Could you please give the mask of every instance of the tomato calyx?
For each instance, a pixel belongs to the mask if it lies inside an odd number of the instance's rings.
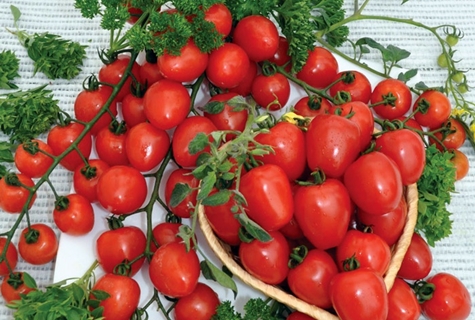
[[[334,99],[334,103],[337,105],[349,102],[351,102],[351,95],[349,92],[345,91],[339,91],[335,94]]]
[[[7,283],[15,289],[18,289],[24,282],[22,278],[22,273],[18,272],[12,272],[14,273],[10,273],[8,277]]]
[[[100,83],[97,77],[93,74],[92,75],[85,78],[82,84],[83,89],[90,92],[92,91],[96,91],[99,89]]]
[[[380,102],[374,103],[369,105],[369,107],[373,107],[381,105],[386,106],[394,107],[396,106],[396,102],[398,98],[391,92],[387,93],[389,94],[382,95],[382,99]]]
[[[269,113],[265,113],[256,118],[255,122],[260,129],[269,129],[273,127],[276,123],[277,121],[274,115]]]
[[[360,264],[357,258],[356,259],[356,254],[353,254],[352,256],[346,259],[342,262],[343,268],[344,271],[346,272],[355,270],[359,268],[360,266]]]
[[[39,238],[40,234],[41,233],[37,230],[32,228],[30,228],[24,235],[27,244],[32,244],[37,242]]]
[[[119,136],[126,133],[127,129],[127,126],[125,121],[123,120],[119,122],[118,120],[114,118],[111,122],[109,126],[109,130],[115,135]]]
[[[301,245],[292,249],[291,253],[290,254],[290,258],[288,264],[288,266],[291,270],[301,264],[306,257],[308,253],[308,249],[305,245]]]
[[[36,141],[28,140],[30,141],[25,141],[22,145],[23,149],[32,155],[36,155],[39,152],[41,152],[41,150],[39,147],[39,143]]]
[[[110,230],[115,230],[124,227],[123,220],[125,219],[124,215],[122,215],[119,217],[111,216],[107,218],[106,218],[108,226]]]
[[[69,200],[66,196],[58,196],[55,202],[55,210],[61,211],[66,210],[69,206],[70,201]]]
[[[414,282],[412,285],[410,284],[411,287],[414,291],[416,295],[419,302],[420,303],[422,303],[429,300],[433,297],[434,291],[436,290],[436,286],[432,283],[427,282],[422,280],[421,280]]]
[[[274,75],[277,71],[277,69],[276,65],[268,61],[264,61],[264,62],[261,67],[261,71],[264,76],[270,76]]]
[[[20,187],[24,187],[24,188],[29,190],[29,187],[28,187],[21,183],[19,179],[17,174],[13,173],[10,172],[3,176],[3,178],[6,184],[10,186]]]

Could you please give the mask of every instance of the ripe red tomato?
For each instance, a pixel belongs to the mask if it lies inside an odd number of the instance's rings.
[[[373,105],[373,109],[376,114],[382,118],[391,120],[403,116],[411,108],[412,100],[412,95],[407,85],[400,80],[388,78],[381,81],[375,86],[371,95],[371,104]]]
[[[295,311],[290,314],[289,315],[286,319],[287,320],[313,320],[314,318],[307,315],[298,311]]]
[[[291,186],[286,174],[283,169],[276,165],[272,164],[266,164],[252,169],[241,177],[239,190],[247,201],[246,212],[250,218],[267,231],[271,231],[278,230],[289,222],[293,215],[293,199]]]
[[[462,282],[456,277],[448,273],[438,273],[426,279],[426,282],[434,285],[435,287],[432,298],[422,303],[421,306],[423,316],[430,320],[440,320],[444,319],[459,320],[467,319],[470,315],[472,306],[470,293]]]
[[[452,162],[455,167],[456,171],[456,180],[460,180],[462,179],[468,174],[470,167],[469,161],[467,156],[462,152],[459,150],[455,149],[451,151],[454,155],[451,159],[450,161]]]
[[[125,72],[129,63],[133,63],[131,71],[137,81],[141,82],[140,73],[140,67],[136,61],[131,62],[130,56],[126,54],[120,54],[117,58],[110,63],[103,65],[100,69],[98,73],[98,78],[100,82],[117,85],[125,75]],[[121,102],[124,97],[129,93],[132,81],[132,77],[129,76],[120,90],[116,97],[117,102]]]
[[[152,124],[145,122],[136,125],[129,130],[125,142],[125,150],[131,166],[132,166],[142,172],[150,171],[157,166],[165,158],[170,146],[170,137],[166,131],[155,127]]]
[[[350,101],[353,102],[359,101],[365,103],[365,104],[369,102],[371,96],[372,88],[371,84],[367,77],[362,73],[353,69],[348,71],[342,71],[338,73],[336,79],[341,79],[341,81],[337,82],[329,88],[329,92],[332,97],[336,97],[339,93],[344,91],[349,94],[351,99]]]
[[[117,266],[122,263],[126,263],[134,260],[144,253],[146,246],[146,237],[143,231],[139,228],[135,226],[126,226],[118,229],[103,231],[96,240],[96,247],[97,259],[100,265],[106,273],[114,273]],[[126,275],[132,277],[140,270],[145,260],[145,255],[132,264]]]
[[[349,119],[357,124],[360,130],[360,139],[361,151],[365,150],[368,147],[373,136],[372,135],[374,131],[374,120],[373,113],[367,104],[363,102],[359,101],[354,101],[331,107],[329,113],[335,113],[337,112],[340,116],[349,117]]]
[[[254,80],[258,73],[258,64],[255,62],[250,62],[248,70],[242,81],[236,86],[228,89],[229,92],[233,92],[245,97],[249,96],[251,93],[252,84]]]
[[[298,224],[294,215],[291,220],[283,227],[278,230],[288,239],[295,240],[299,240],[304,238],[305,237],[302,230]]]
[[[100,130],[96,137],[94,141],[95,145],[95,149],[97,154],[99,158],[110,166],[119,165],[129,165],[129,160],[127,156],[125,144],[126,144],[127,130],[126,128],[119,124],[118,123],[118,127],[106,127]]]
[[[210,53],[206,73],[208,80],[214,85],[223,89],[228,89],[236,87],[243,81],[248,74],[248,70],[251,64],[246,51],[238,45],[233,43],[226,43],[214,50]]]
[[[86,123],[91,121],[102,109],[108,100],[112,92],[112,88],[105,85],[100,85],[96,90],[82,90],[77,96],[74,103],[74,110],[75,118]],[[95,136],[101,129],[108,126],[117,114],[117,102],[115,99],[108,107],[109,111],[104,113],[91,128],[90,133]]]
[[[72,235],[83,235],[89,233],[94,226],[95,218],[93,207],[87,198],[79,194],[73,193],[57,199],[53,213],[53,218],[56,225],[62,232]]]
[[[404,116],[394,119],[400,120],[405,122],[405,127],[407,127],[410,129],[415,129],[420,131],[424,130],[423,129],[419,123],[413,118],[408,118]]]
[[[383,153],[393,160],[397,166],[401,175],[402,183],[405,185],[409,185],[417,182],[421,176],[425,167],[426,159],[425,145],[421,137],[411,129],[401,129],[384,132],[376,140],[376,146],[377,150]]]
[[[170,210],[177,216],[183,218],[189,218],[194,209],[189,206],[189,202],[194,206],[196,203],[197,189],[199,185],[199,180],[197,179],[191,174],[192,170],[183,168],[178,168],[171,172],[171,173],[166,181],[165,188],[165,200]],[[175,206],[171,206],[170,202],[174,188],[178,183],[186,184],[193,190],[184,198],[182,202]]]
[[[348,193],[345,187],[339,180],[333,179],[326,179],[322,184],[301,186],[296,191],[294,197],[294,214],[297,221],[307,239],[317,248],[324,250],[338,246],[343,239],[347,231],[353,210],[353,207]]]
[[[279,44],[279,34],[276,25],[271,20],[264,16],[260,15],[249,15],[240,20],[236,25],[233,34],[233,42],[243,48],[251,61],[260,62],[272,58],[277,51]]]
[[[319,169],[323,171],[327,177],[336,178],[341,177],[347,168],[358,156],[361,149],[360,130],[356,123],[344,117],[333,114],[320,114],[313,119],[310,124],[306,133],[306,147],[307,161],[309,168],[313,171]]]
[[[330,254],[325,251],[318,249],[313,249],[308,251],[302,262],[295,267],[290,269],[287,279],[287,282],[292,292],[299,298],[311,304],[324,309],[329,309],[332,305],[329,292],[329,286],[331,279],[339,272],[336,264]]]
[[[73,184],[75,192],[87,198],[89,202],[97,202],[97,183],[100,177],[103,173],[109,169],[109,165],[105,161],[98,159],[92,159],[88,161],[88,165],[79,165],[75,170],[73,174]]]
[[[104,307],[102,315],[104,319],[125,320],[129,320],[137,308],[140,300],[141,291],[137,281],[132,278],[125,276],[108,273],[100,277],[94,285],[92,289],[92,294],[94,294],[94,290],[98,290],[106,292],[110,296],[99,303],[99,307]]]
[[[58,156],[63,153],[66,149],[70,148],[72,144],[82,133],[84,130],[84,125],[74,122],[68,124],[63,126],[59,125],[53,127],[49,132],[47,138],[47,143],[51,148],[54,155]],[[90,156],[92,148],[92,137],[88,131],[77,145],[77,150],[72,151],[61,160],[60,163],[63,167],[70,171],[76,170],[77,166],[83,163],[83,159],[79,156],[78,149],[86,160]]]
[[[282,121],[271,127],[268,133],[261,133],[256,136],[255,139],[258,143],[272,147],[274,152],[261,156],[255,156],[256,160],[266,164],[275,164],[282,168],[285,172],[289,180],[295,180],[301,177],[306,168],[306,159],[305,136],[302,130],[295,125],[288,122]]]
[[[125,122],[129,128],[134,126],[140,123],[148,121],[144,111],[144,97],[137,96],[132,93],[130,93],[124,97],[122,101],[122,116]],[[159,79],[148,85],[151,85],[161,79]]]
[[[432,254],[429,246],[425,240],[419,234],[415,233],[411,237],[411,242],[405,255],[400,268],[397,274],[400,277],[407,280],[417,280],[422,279],[428,276],[432,268],[433,260]]]
[[[466,133],[463,125],[460,121],[455,118],[448,118],[450,119],[443,123],[441,127],[450,128],[448,129],[452,132],[447,135],[445,135],[440,131],[434,133],[435,138],[439,139],[444,147],[449,150],[455,149],[459,149],[465,143],[466,137]],[[443,151],[445,149],[437,141],[429,137],[429,142],[435,144],[439,150]]]
[[[315,117],[320,114],[328,113],[332,106],[332,105],[328,100],[317,95],[310,96],[305,96],[298,100],[294,107],[295,113],[302,116],[307,117]]]
[[[368,232],[364,232],[357,230],[349,230],[339,245],[336,250],[336,259],[339,270],[344,272],[347,260],[354,257],[359,263],[360,267],[365,268],[369,268],[382,276],[387,272],[391,258],[391,251],[389,245],[378,235]]]
[[[291,90],[289,80],[283,75],[279,73],[267,76],[262,74],[256,76],[252,84],[251,91],[252,96],[258,105],[265,109],[273,111],[282,109],[287,103],[289,99]]]
[[[216,309],[220,302],[218,295],[212,288],[205,284],[199,282],[192,293],[178,300],[174,308],[175,316],[175,320],[207,320],[212,318],[216,313]]]
[[[223,34],[223,38],[227,37],[230,33],[232,28],[232,15],[230,11],[224,3],[216,3],[208,8],[204,13],[204,20],[208,21],[214,24],[218,33]]]
[[[149,264],[149,273],[150,279],[156,289],[162,294],[170,297],[179,298],[189,295],[194,291],[198,283],[198,279],[200,274],[200,265],[198,257],[194,250],[187,251],[185,244],[176,242],[171,242],[157,248]]]
[[[97,198],[100,204],[107,210],[114,214],[118,215],[131,213],[140,208],[140,207],[145,201],[147,193],[147,184],[143,175],[136,168],[119,165],[110,167],[108,170],[101,175],[97,184]]]
[[[56,256],[59,243],[56,235],[53,229],[48,225],[41,223],[31,224],[30,228],[27,227],[23,229],[20,235],[18,245],[18,251],[21,257],[27,262],[34,265],[41,265],[52,261]]]
[[[359,223],[366,227],[370,227],[373,233],[379,235],[390,246],[396,243],[399,239],[406,223],[407,209],[407,203],[405,197],[402,196],[399,205],[393,210],[381,215],[370,214],[360,209],[357,212],[357,218]]]
[[[163,130],[168,130],[174,128],[184,120],[190,112],[191,104],[191,98],[186,88],[180,83],[165,79],[163,79],[155,83],[148,88],[144,96],[144,111],[148,121],[156,127]]]
[[[179,230],[182,225],[181,223],[167,222],[161,222],[155,226],[152,230],[153,236],[158,245],[158,247],[152,240],[150,250],[153,252],[155,252],[157,248],[165,244],[171,242],[181,242],[184,240],[178,236]]]
[[[343,176],[343,180],[353,202],[361,209],[370,214],[376,214],[381,215],[393,210],[397,207],[403,194],[403,186],[399,170],[394,162],[387,156],[383,153],[378,151],[374,151],[363,155],[349,165]]]
[[[167,79],[178,82],[190,82],[196,80],[206,69],[208,62],[208,54],[201,52],[192,39],[189,39],[187,43],[180,49],[180,55],[174,55],[166,52],[162,55],[158,57],[157,62],[158,67],[162,75]]]
[[[246,242],[242,242],[239,247],[239,258],[245,270],[249,273],[267,284],[279,284],[285,280],[289,271],[288,262],[290,251],[288,243],[284,236],[279,231],[272,231],[268,234],[273,238],[270,241],[264,242],[255,239],[248,243]]]
[[[44,175],[53,163],[53,159],[46,154],[53,154],[52,150],[50,146],[44,142],[38,139],[35,139],[30,142],[26,142],[19,145],[16,150],[14,157],[14,161],[15,165],[20,172],[31,178],[38,178]],[[32,153],[24,148],[26,147],[29,151],[31,147],[35,153]]]
[[[338,315],[341,319],[364,320],[372,319],[377,320],[386,320],[388,313],[388,298],[385,284],[382,277],[370,269],[360,268],[355,270],[346,272],[342,272],[333,277],[330,284],[330,294],[333,306]]]
[[[403,319],[412,320],[419,320],[421,313],[421,308],[418,301],[416,296],[411,288],[405,281],[400,278],[395,278],[394,284],[388,294],[388,316],[387,320],[399,320]]]
[[[278,48],[273,57],[269,59],[268,60],[273,63],[274,63],[279,66],[285,67],[285,71],[290,72],[292,67],[291,62],[291,58],[288,53],[289,49],[289,44],[287,39],[283,36],[279,36],[279,43]]]
[[[330,51],[322,47],[316,47],[312,50],[311,50],[305,64],[301,70],[296,74],[297,78],[305,82],[310,86],[321,89],[325,88],[336,80],[339,69],[338,62]]]
[[[208,147],[197,153],[191,154],[189,150],[189,145],[199,132],[208,135],[217,130],[217,128],[211,120],[203,116],[193,116],[185,119],[175,130],[172,142],[173,157],[178,165],[187,168],[195,167],[199,155],[205,152],[209,152],[210,148]],[[210,135],[208,139],[212,139]]]
[[[9,242],[6,251],[5,256],[5,260],[1,261],[0,264],[0,276],[5,276],[9,274],[10,270],[15,270],[18,260],[18,254],[16,246],[11,242]],[[0,252],[4,252],[7,241],[7,238],[3,237],[0,237]],[[8,268],[9,265],[10,268]],[[8,262],[8,266],[7,265]]]
[[[1,284],[0,289],[1,294],[4,299],[6,304],[8,304],[16,300],[21,300],[21,295],[25,295],[34,290],[36,290],[36,288],[29,287],[23,280],[24,279],[23,272],[16,272],[16,273],[5,276]]]
[[[35,185],[32,179],[25,175],[21,173],[15,174],[11,173],[4,176],[0,181],[0,208],[9,213],[21,213],[27,203],[29,198],[31,198],[27,208],[31,208],[35,201],[37,196],[35,192],[30,196],[30,191],[24,187],[31,188]]]
[[[139,75],[140,73],[140,78],[143,84],[144,84],[148,87],[160,80],[164,78],[163,77],[156,62],[150,62],[146,61],[140,66]],[[125,97],[122,101],[123,103],[124,101]]]
[[[427,127],[432,130],[437,128],[441,126],[444,122],[448,120],[451,112],[451,105],[450,101],[447,96],[443,93],[439,91],[435,90],[427,90],[422,93],[415,101],[413,107],[413,112],[419,107],[419,111],[416,112],[414,116],[415,120],[423,127]]]

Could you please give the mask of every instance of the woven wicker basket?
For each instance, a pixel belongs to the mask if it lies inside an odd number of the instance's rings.
[[[250,287],[260,291],[267,296],[276,300],[296,310],[306,314],[316,319],[323,320],[331,320],[339,318],[325,310],[305,302],[273,285],[269,285],[256,278],[245,271],[242,266],[235,261],[230,253],[229,246],[216,237],[205,215],[203,206],[200,206],[198,212],[199,223],[205,238],[206,238],[210,247],[223,264],[237,277]],[[408,206],[408,212],[404,229],[399,241],[392,247],[392,257],[390,265],[384,279],[388,292],[392,286],[405,254],[411,241],[417,219],[418,192],[416,184],[412,184],[406,188],[405,194]]]

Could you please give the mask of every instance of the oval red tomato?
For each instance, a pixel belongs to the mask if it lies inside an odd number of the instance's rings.
[[[429,246],[423,237],[416,233],[415,232],[412,236],[410,244],[402,261],[401,266],[398,272],[398,276],[404,279],[409,280],[416,280],[423,279],[428,276],[432,269],[433,259],[430,247]]]
[[[421,308],[416,296],[412,289],[405,281],[400,278],[395,278],[394,284],[391,289],[388,293],[388,316],[387,320],[416,320],[420,318],[421,312]]]
[[[80,194],[72,193],[57,200],[55,204],[55,208],[53,211],[53,219],[58,229],[67,234],[74,235],[83,235],[89,233],[92,229],[94,225],[95,219],[94,211],[92,206],[88,199]]]
[[[191,294],[179,299],[174,308],[175,316],[175,320],[207,320],[212,318],[216,313],[216,309],[220,302],[218,295],[212,288],[205,284],[199,282],[194,290]]]

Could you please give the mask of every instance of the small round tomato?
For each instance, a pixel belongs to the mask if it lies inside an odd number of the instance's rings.
[[[170,146],[170,137],[166,131],[155,127],[152,124],[145,122],[136,125],[129,130],[125,142],[125,150],[130,163],[130,165],[143,172],[149,171],[156,167],[165,158]]]
[[[140,67],[140,68],[139,72],[142,83],[146,85],[148,87],[162,79],[163,79],[163,75],[161,74],[160,70],[156,61],[154,62],[145,61]],[[124,103],[124,98],[123,101]]]
[[[400,80],[388,78],[381,81],[375,86],[371,95],[371,102],[374,112],[379,116],[384,119],[392,120],[402,116],[411,108],[412,100],[412,95],[408,86]]]
[[[328,113],[332,106],[332,105],[328,100],[317,95],[313,95],[311,96],[305,96],[298,100],[294,107],[295,113],[304,117],[315,117],[320,114]]]
[[[405,281],[400,278],[395,278],[394,284],[391,289],[388,293],[388,316],[387,320],[399,320],[403,319],[412,320],[419,320],[421,313],[421,308],[416,296],[412,289]]]
[[[243,48],[249,57],[249,59],[256,62],[260,62],[272,58],[278,49],[279,43],[279,34],[276,25],[271,20],[264,16],[260,15],[249,15],[240,20],[235,27],[233,34],[233,42]]]
[[[158,67],[161,73],[166,78],[178,82],[191,82],[198,78],[206,69],[208,62],[208,54],[201,52],[192,39],[189,39],[187,43],[180,49],[179,55],[170,54],[166,52],[158,57],[157,62]]]
[[[229,92],[233,92],[245,97],[249,96],[251,93],[252,84],[254,80],[258,73],[258,64],[254,62],[250,62],[248,70],[241,82],[236,86],[228,89]]]
[[[4,252],[5,251],[5,258],[4,260],[0,262],[0,276],[5,276],[9,274],[10,270],[14,270],[16,267],[18,260],[18,254],[16,246],[11,242],[8,243],[8,246],[6,250],[5,249],[6,244],[8,240],[4,237],[0,237],[0,252]],[[8,267],[7,265],[8,262]]]
[[[323,250],[317,249],[312,249],[303,257],[303,261],[296,266],[290,269],[287,279],[287,282],[292,292],[299,298],[311,304],[324,309],[330,308],[332,304],[329,292],[329,285],[332,277],[339,273],[338,268],[330,254]]]
[[[207,320],[212,318],[216,313],[216,309],[220,302],[218,295],[212,288],[205,284],[199,282],[192,293],[178,300],[174,308],[175,316],[175,320]]]
[[[288,243],[284,236],[279,231],[272,231],[268,233],[273,238],[269,241],[263,242],[255,239],[250,242],[242,242],[239,247],[239,258],[245,269],[248,272],[265,283],[274,285],[279,284],[285,280],[289,271],[288,262],[290,251]]]
[[[418,110],[414,115],[415,120],[423,127],[427,127],[432,130],[437,128],[441,126],[444,122],[448,120],[452,109],[450,101],[447,96],[443,93],[439,91],[435,90],[427,90],[422,93],[415,101],[413,107],[413,111]]]
[[[90,159],[87,165],[79,165],[75,170],[73,174],[73,184],[75,192],[87,198],[89,202],[97,202],[97,183],[99,179],[102,174],[109,169],[109,165],[105,161],[98,159]]]
[[[432,268],[433,263],[433,259],[431,251],[429,246],[423,237],[416,233],[415,232],[412,236],[410,244],[404,257],[397,275],[402,278],[408,280],[417,280],[422,279],[428,276]]]
[[[30,292],[36,290],[36,287],[30,287],[24,280],[25,277],[23,272],[17,272],[6,276],[5,276],[1,284],[0,288],[1,294],[7,304],[17,300],[20,300],[22,295],[26,295]]]
[[[276,165],[272,164],[265,164],[252,169],[241,177],[239,188],[247,203],[245,210],[249,217],[267,231],[271,231],[278,230],[289,222],[293,215],[293,199],[291,186],[286,174],[283,169]]]
[[[209,7],[204,13],[204,20],[208,21],[214,24],[217,32],[222,34],[223,38],[227,37],[230,33],[232,28],[232,15],[230,11],[227,6],[223,3],[216,3]]]
[[[352,102],[359,101],[365,103],[369,102],[371,96],[372,88],[371,84],[367,77],[362,73],[353,69],[348,71],[343,71],[338,73],[336,78],[341,80],[330,87],[329,92],[331,96],[335,97],[341,92],[345,92],[349,95],[351,100],[348,102]]]
[[[370,214],[384,214],[395,209],[398,205],[403,194],[403,186],[400,172],[393,160],[380,151],[374,151],[361,156],[349,165],[343,176],[343,180],[353,202],[361,209]]]
[[[312,320],[315,318],[308,316],[308,315],[298,311],[295,311],[288,315],[289,316],[285,319],[288,320]]]
[[[339,72],[339,66],[337,60],[330,51],[322,47],[316,47],[310,51],[307,59],[302,69],[296,74],[297,78],[305,82],[310,86],[321,89],[325,88],[333,82],[334,82],[337,77],[337,73]]]
[[[35,139],[28,142],[24,142],[17,147],[14,157],[14,161],[15,165],[20,172],[31,178],[38,178],[44,175],[53,163],[53,159],[50,155],[53,153],[51,147],[43,141]]]
[[[292,67],[291,62],[291,58],[288,52],[289,50],[289,44],[287,39],[283,36],[279,36],[279,43],[278,48],[273,57],[269,59],[268,60],[273,63],[274,63],[279,66],[285,67],[285,71],[290,72]]]
[[[465,143],[466,137],[466,133],[463,124],[458,120],[454,118],[451,118],[442,124],[441,129],[443,130],[434,133],[435,138],[442,142],[443,147],[436,140],[429,136],[429,142],[434,143],[439,150],[443,151],[444,147],[449,150],[454,149],[459,149]]]
[[[51,148],[54,155],[58,156],[67,150],[84,131],[84,125],[74,122],[72,122],[63,126],[59,125],[53,127],[49,132],[47,138],[47,143]],[[60,162],[63,167],[70,171],[74,170],[83,162],[83,158],[79,155],[78,150],[85,159],[89,158],[92,150],[92,137],[88,131],[77,145],[77,147],[64,157]]]
[[[157,248],[167,243],[172,242],[181,242],[184,240],[178,235],[180,228],[183,224],[179,223],[169,222],[161,222],[152,229],[152,233],[154,238],[157,243],[157,246],[152,240],[150,251],[155,252]]]
[[[283,75],[279,73],[276,73],[272,75],[266,75],[260,74],[255,77],[251,89],[251,94],[258,105],[265,109],[273,111],[282,109],[287,103],[289,99],[291,90],[289,80]]]
[[[421,304],[422,313],[428,320],[443,320],[447,319],[456,320],[462,320],[467,319],[470,315],[472,306],[470,293],[462,282],[458,278],[451,274],[447,273],[438,273],[426,279],[426,282],[435,286],[433,294],[431,298]]]
[[[103,65],[100,69],[98,73],[98,78],[100,82],[116,85],[121,81],[123,77],[127,76],[129,77],[125,82],[116,97],[117,102],[121,102],[122,100],[130,91],[132,81],[132,77],[124,74],[130,62],[132,65],[131,72],[137,81],[141,82],[140,75],[140,67],[136,61],[132,62],[129,55],[125,54],[120,54],[114,60],[107,64]]]
[[[95,218],[93,207],[87,198],[79,194],[72,193],[66,196],[62,196],[57,199],[55,204],[55,208],[53,211],[53,218],[56,225],[62,232],[72,235],[83,235],[88,233],[93,229]]]
[[[408,118],[404,116],[394,119],[396,120],[399,120],[404,122],[404,127],[410,129],[415,129],[421,131],[423,131],[423,129],[419,123],[413,118]]]
[[[36,199],[36,193],[30,194],[31,192],[26,188],[32,188],[36,185],[31,178],[21,173],[17,174],[11,173],[4,176],[0,180],[0,208],[9,213],[20,213],[24,210],[29,200],[28,209],[32,207]]]
[[[288,224],[278,230],[288,239],[295,240],[303,239],[305,237],[302,230],[298,224],[294,215]]]
[[[97,184],[97,198],[100,204],[107,210],[114,214],[120,215],[123,214],[128,214],[140,208],[147,196],[147,184],[143,175],[136,168],[119,165],[110,167],[108,170],[101,175]]]
[[[261,156],[255,156],[255,159],[264,163],[277,165],[283,169],[290,180],[296,180],[302,176],[306,168],[306,159],[305,136],[302,130],[294,124],[288,122],[282,121],[270,128],[268,133],[259,133],[254,140],[261,144],[270,146],[274,152]]]
[[[455,167],[456,171],[456,180],[460,180],[462,179],[468,174],[470,167],[469,161],[467,156],[462,151],[455,149],[450,152],[452,152],[454,156],[452,157],[450,161],[452,162]]]
[[[21,257],[27,262],[34,265],[41,265],[52,261],[56,256],[59,243],[56,234],[50,226],[40,223],[33,224],[28,228],[23,229],[20,235],[18,245],[18,251]]]
[[[199,180],[193,176],[191,169],[179,168],[171,172],[171,173],[166,181],[165,188],[165,200],[172,213],[179,217],[184,218],[189,218],[194,209],[189,206],[189,202],[194,206],[196,203],[197,189],[199,185]],[[173,205],[171,204],[173,190],[175,189],[177,184],[187,184],[191,191],[179,204]]]
[[[144,111],[147,118],[151,124],[160,129],[167,130],[174,128],[182,122],[186,118],[190,111],[191,103],[191,98],[186,88],[180,83],[170,80],[164,79],[158,81],[148,88],[144,96]]]
[[[145,256],[140,257],[144,252],[146,248],[146,237],[144,233],[140,228],[133,226],[127,226],[119,228],[105,231],[100,234],[96,241],[96,245],[97,259],[100,265],[106,273],[113,273],[117,271],[116,268],[121,264],[136,260],[133,264],[129,265],[125,273],[125,275],[132,277],[140,270],[145,260]]]
[[[137,308],[140,300],[141,290],[136,280],[132,278],[125,276],[108,273],[100,277],[94,285],[93,285],[90,299],[93,300],[94,290],[107,292],[106,293],[110,296],[100,302],[98,307],[103,307],[102,317],[105,319],[124,320],[129,320]]]
[[[245,78],[248,74],[248,70],[250,66],[249,58],[246,52],[239,45],[232,43],[225,43],[220,47],[212,51],[209,56],[208,66],[206,70],[206,74],[208,79],[211,83],[219,88],[226,89],[237,87]]]
[[[140,123],[148,121],[144,111],[144,98],[139,96],[134,95],[133,93],[130,93],[124,97],[122,101],[122,115],[124,120],[128,127],[132,127]],[[151,85],[159,80],[149,84]]]
[[[196,288],[200,274],[200,263],[196,253],[193,249],[187,250],[185,243],[171,242],[159,247],[155,252],[149,264],[149,276],[152,283],[157,290],[164,295],[176,298],[180,298],[191,294]]]
[[[217,130],[217,128],[211,120],[203,116],[192,116],[185,119],[175,130],[172,141],[173,158],[179,166],[187,168],[195,167],[197,160],[201,153],[209,152],[210,148],[208,147],[194,154],[190,153],[189,145],[196,136],[200,133],[208,135]],[[210,135],[208,139],[212,139]]]
[[[311,185],[303,185],[296,190],[294,197],[294,215],[299,225],[307,239],[317,248],[324,250],[338,246],[345,236],[348,229],[353,210],[353,207],[348,193],[344,186],[339,180],[333,179],[326,179],[323,183]]]
[[[110,166],[117,165],[129,165],[129,160],[126,151],[126,146],[127,130],[124,123],[113,122],[111,126],[106,127],[100,130],[96,137],[94,141],[95,146],[95,150],[99,158]]]

